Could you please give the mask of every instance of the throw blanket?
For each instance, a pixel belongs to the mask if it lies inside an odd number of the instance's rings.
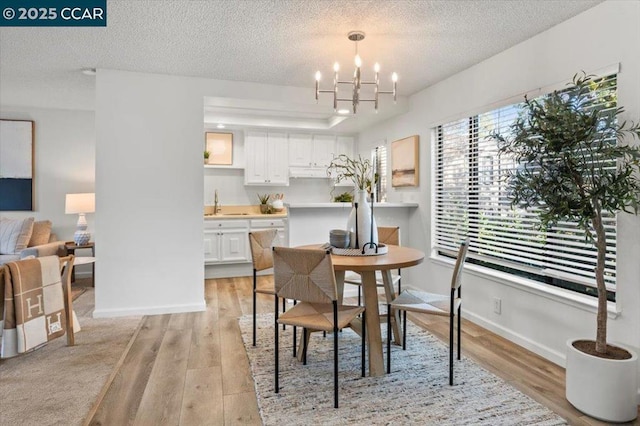
[[[65,334],[66,329],[65,310],[59,259],[56,255],[38,258],[6,263],[5,265],[4,282],[0,282],[0,294],[4,294],[4,302],[0,301],[0,312],[3,320],[0,329],[1,340],[0,357],[7,358],[23,353]]]

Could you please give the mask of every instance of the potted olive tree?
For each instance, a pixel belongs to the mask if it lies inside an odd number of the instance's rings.
[[[572,88],[535,100],[525,98],[524,109],[505,135],[495,133],[490,136],[498,142],[501,155],[508,155],[520,165],[509,173],[507,179],[512,205],[537,211],[543,228],[562,220],[574,221],[585,233],[586,239],[594,245],[597,251],[595,274],[598,298],[596,338],[567,341],[566,380],[566,395],[568,400],[582,412],[603,420],[621,422],[637,418],[637,356],[631,349],[607,344],[607,293],[605,283],[605,258],[607,247],[603,215],[607,213],[614,215],[622,211],[637,214],[640,201],[640,148],[623,143],[626,135],[634,139],[640,136],[640,125],[618,120],[622,107],[610,108],[600,94],[603,82],[583,73],[574,75]]]

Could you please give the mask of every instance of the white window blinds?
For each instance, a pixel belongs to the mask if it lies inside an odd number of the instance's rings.
[[[469,257],[480,264],[555,285],[559,279],[589,287],[595,287],[596,250],[593,244],[586,241],[584,233],[575,223],[561,222],[551,229],[540,230],[535,212],[512,208],[506,187],[505,172],[518,166],[513,159],[499,154],[496,141],[487,137],[493,130],[506,136],[522,105],[515,104],[438,126],[437,131],[435,190],[435,249],[445,253],[455,254],[459,241],[470,236]],[[611,216],[604,219],[607,235],[606,281],[608,290],[615,291],[616,268],[616,218]],[[599,97],[610,111],[616,108],[616,75],[604,77],[605,87]]]

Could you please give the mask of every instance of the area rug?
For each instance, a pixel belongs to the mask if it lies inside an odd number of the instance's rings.
[[[280,394],[274,394],[273,316],[268,314],[259,315],[256,347],[251,346],[251,316],[243,316],[239,321],[254,380],[260,414],[265,425],[516,425],[558,425],[567,424],[562,418],[464,356],[455,365],[455,386],[448,386],[448,347],[431,334],[410,323],[408,327],[408,347],[406,351],[394,345],[392,349],[392,373],[383,377],[360,377],[360,337],[351,330],[344,330],[339,337],[339,365],[340,409],[333,409],[333,336],[323,337],[321,333],[312,334],[307,366],[303,365],[292,357],[292,330],[281,331],[280,348]]]
[[[66,336],[53,340],[46,345],[31,352],[12,358],[0,361],[0,424],[25,426],[32,425],[81,425],[117,363],[142,318],[138,317],[95,319],[91,317],[94,307],[94,290],[90,288],[74,301],[74,309],[78,317],[82,330],[75,335],[75,346],[70,347],[66,346]]]

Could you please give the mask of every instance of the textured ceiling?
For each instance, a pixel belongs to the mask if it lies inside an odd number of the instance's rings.
[[[110,0],[108,4],[108,27],[101,28],[0,28],[0,83],[3,103],[17,102],[24,95],[40,107],[93,108],[94,79],[78,73],[81,68],[92,67],[191,76],[312,88],[316,69],[330,76],[333,62],[340,61],[346,77],[353,70],[354,43],[345,37],[350,30],[363,30],[367,38],[358,44],[366,78],[375,60],[382,64],[381,81],[385,85],[392,70],[399,74],[398,90],[401,95],[407,96],[477,63],[541,32],[601,2],[597,0],[538,0],[396,1],[390,0],[348,1],[310,0],[175,1],[153,0],[118,1]]]

